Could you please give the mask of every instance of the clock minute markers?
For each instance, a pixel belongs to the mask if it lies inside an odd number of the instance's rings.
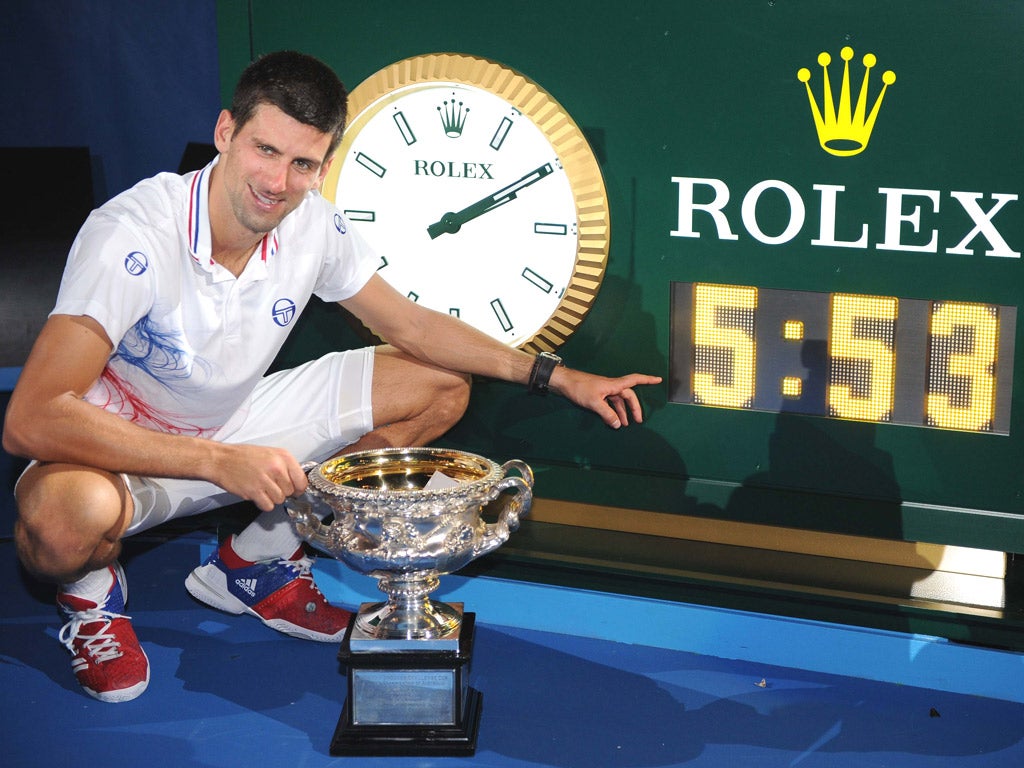
[[[442,234],[456,234],[464,224],[517,198],[518,192],[544,178],[553,172],[553,167],[551,163],[546,163],[503,188],[497,192],[486,197],[457,212],[447,212],[436,222],[426,227],[431,239],[435,239]]]

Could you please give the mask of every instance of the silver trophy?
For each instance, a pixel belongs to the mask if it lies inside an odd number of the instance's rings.
[[[473,642],[474,614],[462,612],[462,605],[429,600],[440,579],[504,544],[532,505],[533,472],[526,463],[514,459],[501,465],[481,456],[446,448],[392,448],[358,452],[303,466],[309,481],[306,493],[286,505],[300,536],[360,573],[376,578],[387,599],[384,603],[364,603],[351,622],[339,656],[347,668],[348,698],[331,747],[334,754],[473,754],[481,696],[466,683]]]

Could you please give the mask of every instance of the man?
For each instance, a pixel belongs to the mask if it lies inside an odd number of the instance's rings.
[[[117,559],[123,538],[170,519],[190,515],[244,499],[261,509],[255,521],[187,576],[186,587],[195,598],[222,611],[252,614],[274,629],[316,641],[338,641],[350,614],[328,603],[313,582],[309,563],[282,504],[307,486],[299,461],[320,461],[340,452],[429,443],[459,420],[468,402],[471,374],[544,386],[591,410],[614,428],[642,417],[634,387],[661,379],[637,374],[611,379],[555,366],[495,341],[456,319],[409,302],[374,273],[378,259],[318,190],[344,129],[346,92],[332,71],[316,59],[290,51],[258,58],[242,75],[229,110],[220,113],[213,136],[219,156],[203,170],[183,176],[161,174],[114,198],[91,215],[72,247],[55,308],[39,335],[9,403],[3,438],[5,450],[34,460],[15,487],[18,510],[15,535],[19,556],[30,573],[59,584],[57,601],[67,621],[60,633],[81,686],[94,698],[114,702],[135,699],[149,684],[149,663],[124,612],[128,585]],[[291,370],[263,376],[312,293],[345,306],[389,345],[333,354]]]

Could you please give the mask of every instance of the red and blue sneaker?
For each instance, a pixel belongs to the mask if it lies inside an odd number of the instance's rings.
[[[233,614],[251,614],[268,626],[291,636],[323,642],[336,642],[342,639],[352,614],[329,603],[314,583],[311,571],[312,561],[304,556],[301,547],[292,557],[253,562],[244,560],[233,551],[230,537],[203,564],[192,571],[185,581],[186,588],[193,597],[214,608]]]
[[[114,582],[102,603],[64,592],[57,594],[57,605],[67,620],[59,634],[59,639],[72,654],[72,669],[85,692],[101,701],[113,703],[129,701],[139,696],[147,688],[150,677],[149,661],[140,644],[130,622],[130,617],[123,615],[127,598],[127,583],[121,566],[116,562],[109,567]]]

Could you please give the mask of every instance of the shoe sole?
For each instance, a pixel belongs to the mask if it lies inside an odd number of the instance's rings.
[[[339,642],[344,634],[343,630],[336,635],[327,635],[304,628],[282,619],[266,619],[228,591],[226,574],[214,565],[203,565],[193,570],[185,580],[185,587],[192,596],[201,602],[218,610],[234,615],[248,614],[258,619],[265,625],[275,630],[294,637],[319,642]]]
[[[133,700],[139,696],[147,689],[150,679],[150,671],[148,661],[148,657],[146,657],[147,665],[147,675],[145,680],[131,687],[114,691],[98,692],[91,689],[85,686],[81,686],[83,691],[92,697],[104,703],[121,703]]]

